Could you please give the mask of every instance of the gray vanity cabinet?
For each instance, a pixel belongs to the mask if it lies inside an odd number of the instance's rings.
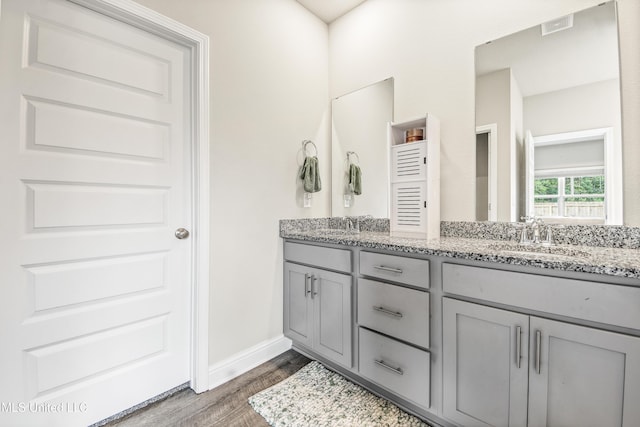
[[[323,361],[337,371],[416,414],[442,426],[596,427],[640,427],[640,280],[637,273],[637,251],[625,249],[584,249],[591,254],[576,262],[543,254],[499,257],[494,242],[452,238],[437,242],[386,237],[364,233],[357,235],[328,234],[299,231],[284,240],[284,331],[297,349]]]
[[[347,368],[352,367],[352,276],[315,267],[289,262],[284,262],[284,334],[295,342]],[[299,256],[301,262],[306,261],[327,265],[337,258],[335,268],[350,268],[350,252],[336,249],[317,247],[287,243],[285,247],[285,256],[294,259]]]
[[[640,399],[640,338],[517,313],[443,297],[443,347],[444,399],[443,414],[452,421],[467,426],[595,426],[614,425],[630,427],[640,425],[640,413],[637,403]]]
[[[312,347],[313,343],[313,301],[308,293],[309,289],[309,278],[310,270],[308,267],[290,263],[285,263],[284,276],[284,335],[308,347]]]
[[[530,348],[533,352],[530,364],[529,387],[529,426],[564,426],[569,425],[592,426],[640,426],[640,338],[531,316],[531,329]]]
[[[447,298],[443,298],[443,376],[444,380],[443,413],[445,417],[463,426],[527,426],[527,400],[528,354],[526,347],[529,323],[529,316]]]

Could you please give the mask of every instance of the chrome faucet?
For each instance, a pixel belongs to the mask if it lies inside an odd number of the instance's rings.
[[[555,243],[552,232],[552,227],[548,225],[547,224],[545,238],[542,242],[543,247],[544,246],[553,246],[556,244]]]
[[[531,244],[537,245],[541,243],[540,234],[540,229],[544,222],[543,220],[534,216],[522,216],[521,219],[525,223],[522,230],[522,234],[520,240],[520,244],[526,245]],[[550,233],[550,229],[548,226],[547,231],[547,241],[552,241]],[[528,234],[528,230],[530,226],[532,233],[530,240]]]
[[[520,236],[518,244],[521,245],[525,246],[526,245],[530,245],[531,243],[528,236],[528,228],[526,224],[524,223],[518,223],[514,226],[520,230]]]
[[[542,245],[545,246],[556,246],[555,237],[553,234],[553,230],[560,230],[564,228],[565,226],[561,224],[555,224],[551,225],[547,224],[546,227],[546,231],[544,240],[542,241]]]
[[[531,224],[532,234],[533,234],[532,239],[532,243],[534,244],[538,244],[541,242],[540,237],[540,225],[544,222],[540,219],[537,219],[534,217]]]
[[[360,218],[358,217],[353,217],[345,216],[344,219],[346,223],[346,231],[349,232],[354,232],[359,233],[360,231]]]

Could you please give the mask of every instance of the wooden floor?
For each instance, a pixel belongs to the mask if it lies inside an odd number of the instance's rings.
[[[250,396],[275,384],[288,377],[311,361],[307,358],[292,350],[290,350],[236,378],[214,389],[204,393],[196,394],[190,389],[183,390],[158,402],[152,404],[116,421],[106,424],[110,427],[149,426],[159,427],[190,426],[218,426],[222,427],[243,426],[251,427],[268,426],[264,419],[254,411],[247,401]]]

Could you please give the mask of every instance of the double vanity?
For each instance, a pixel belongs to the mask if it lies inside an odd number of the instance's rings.
[[[518,245],[517,230],[509,223],[442,223],[440,240],[424,240],[390,237],[386,220],[365,218],[347,231],[348,219],[281,220],[279,233],[284,240],[284,334],[292,340],[294,348],[434,424],[468,426],[633,426],[640,425],[640,319],[640,237],[637,229],[569,228],[554,247]]]

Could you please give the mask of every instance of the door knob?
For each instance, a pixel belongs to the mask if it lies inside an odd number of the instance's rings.
[[[178,228],[175,232],[175,237],[178,239],[185,239],[189,237],[189,233],[190,234],[188,230],[184,228]]]

